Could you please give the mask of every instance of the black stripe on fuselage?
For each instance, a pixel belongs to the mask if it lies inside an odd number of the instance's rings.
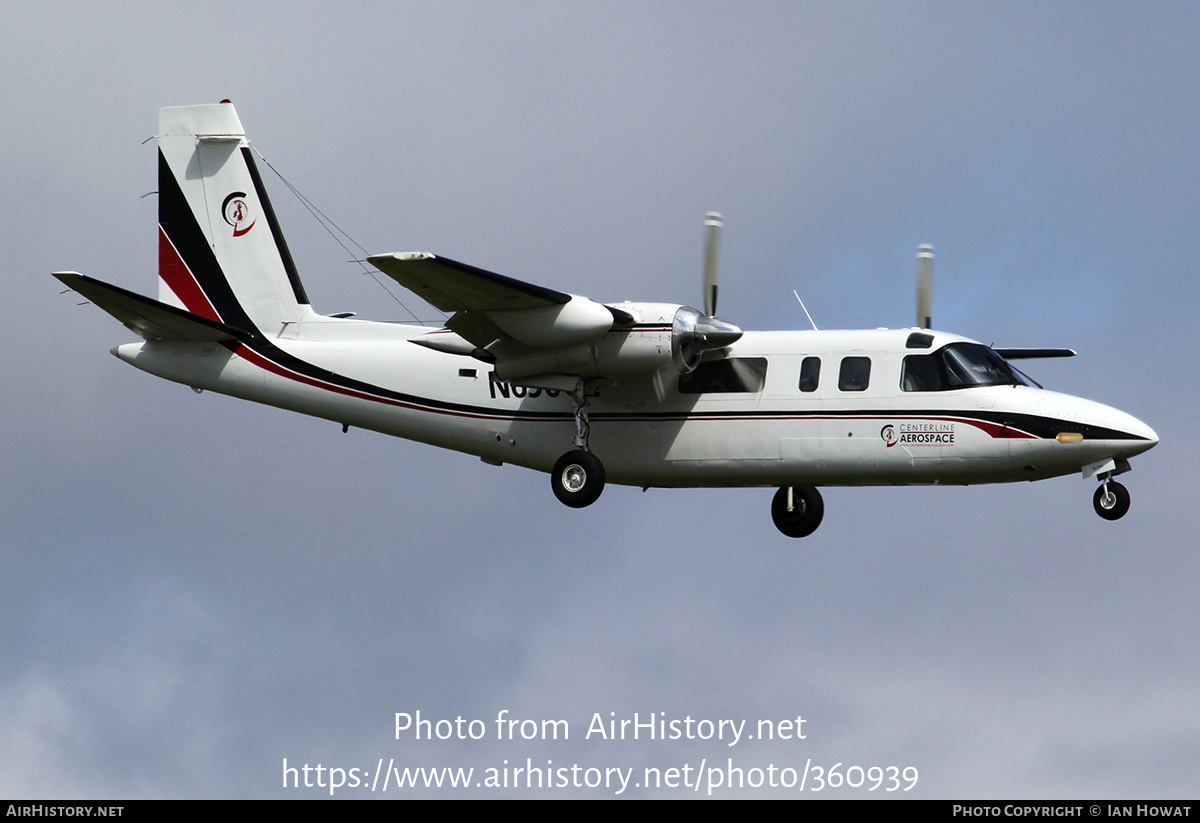
[[[941,419],[956,418],[966,420],[975,420],[1020,431],[1041,439],[1051,439],[1064,432],[1082,434],[1085,440],[1146,440],[1141,436],[1109,428],[1086,424],[1076,421],[1030,414],[995,411],[965,410],[868,409],[861,408],[844,410],[797,410],[793,409],[759,410],[621,413],[593,412],[588,415],[591,420],[640,420],[721,419],[804,418]]]

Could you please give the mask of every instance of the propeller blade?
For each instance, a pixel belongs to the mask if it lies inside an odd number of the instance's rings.
[[[717,303],[718,283],[718,266],[719,240],[723,222],[721,215],[715,212],[708,212],[705,217],[705,243],[703,277],[703,300],[705,313],[710,318],[715,316]]]
[[[931,309],[933,266],[933,245],[922,244],[918,248],[917,319],[917,328],[926,329],[931,328]]]

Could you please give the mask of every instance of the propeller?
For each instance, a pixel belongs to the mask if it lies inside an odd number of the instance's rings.
[[[933,245],[923,244],[918,247],[917,257],[918,263],[917,301],[917,328],[926,329],[931,328],[931,311],[933,264]]]
[[[718,349],[730,346],[742,336],[742,330],[736,325],[715,317],[718,295],[718,264],[720,235],[723,227],[723,219],[719,213],[709,211],[705,216],[705,243],[703,269],[703,298],[705,318],[698,320],[695,327],[696,339],[702,349],[707,350]]]
[[[715,317],[718,293],[718,286],[717,281],[720,232],[723,226],[722,216],[716,212],[708,212],[705,216],[705,244],[703,266],[703,304],[705,313],[709,318]]]
[[[738,326],[715,316],[718,293],[718,267],[719,239],[723,223],[721,215],[715,212],[708,212],[705,217],[705,238],[703,268],[703,298],[704,314],[690,307],[682,307],[677,310],[673,325],[673,351],[677,365],[686,373],[695,369],[705,351],[716,350],[728,347],[742,337],[743,333]]]

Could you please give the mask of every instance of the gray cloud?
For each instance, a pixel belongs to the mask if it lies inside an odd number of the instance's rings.
[[[814,762],[919,767],[919,797],[1183,796],[1192,792],[1197,730],[1195,511],[1184,481],[1193,445],[1196,218],[1196,12],[1189,6],[758,5],[748,10],[715,4],[301,6],[288,13],[234,3],[181,7],[83,4],[0,12],[0,58],[13,81],[0,90],[11,142],[0,167],[8,210],[0,234],[7,257],[0,531],[7,573],[1,587],[0,790],[11,797],[318,796],[280,789],[281,763],[495,766],[503,760],[663,767],[729,756],[749,765]],[[1081,357],[1031,369],[1051,387],[1122,407],[1156,426],[1164,445],[1135,462],[1131,515],[1110,525],[1090,512],[1091,486],[1071,477],[1030,486],[829,490],[823,529],[795,545],[773,531],[767,490],[676,491],[609,488],[595,507],[571,512],[554,501],[542,475],[369,434],[148,379],[106,354],[129,333],[58,289],[47,273],[67,267],[153,294],[156,250],[153,141],[157,107],[233,98],[258,150],[372,252],[425,248],[535,282],[600,298],[698,301],[702,213],[724,211],[722,313],[751,329],[804,326],[789,290],[797,288],[823,328],[911,324],[915,245],[937,246],[936,324],[992,343],[1075,346]],[[316,309],[400,320],[407,315],[269,177],[267,181]],[[594,712],[719,718],[808,718],[806,741],[605,743],[580,738]],[[573,739],[559,743],[395,741],[394,712],[491,720],[503,708],[522,718],[569,718]]]

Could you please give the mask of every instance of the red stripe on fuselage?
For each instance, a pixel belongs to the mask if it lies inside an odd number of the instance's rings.
[[[247,361],[273,374],[316,388],[354,398],[376,402],[401,408],[459,417],[478,419],[507,420],[514,419],[512,414],[490,414],[474,413],[435,408],[372,394],[337,385],[298,373],[273,361],[244,344],[229,344],[233,351]],[[566,414],[563,419],[570,419],[570,415]],[[551,422],[561,422],[555,419]]]

